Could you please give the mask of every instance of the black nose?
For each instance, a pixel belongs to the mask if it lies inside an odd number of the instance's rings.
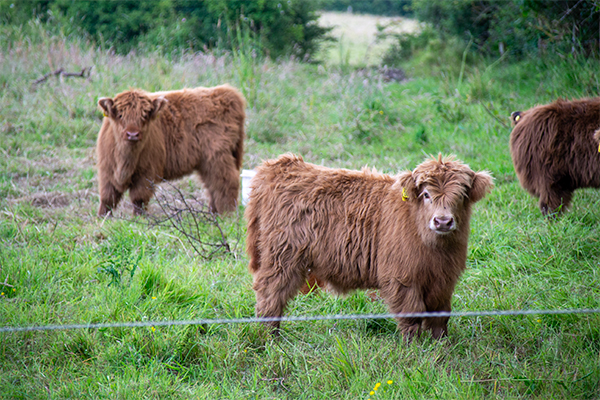
[[[436,229],[440,231],[449,231],[453,229],[454,225],[454,221],[452,216],[436,216],[433,220]]]

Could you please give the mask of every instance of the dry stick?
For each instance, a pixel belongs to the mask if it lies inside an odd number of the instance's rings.
[[[156,199],[159,206],[164,213],[164,217],[152,217],[154,225],[163,226],[169,226],[183,235],[188,241],[196,253],[202,258],[207,260],[211,258],[219,251],[231,252],[229,244],[216,216],[214,213],[195,208],[180,190],[168,182],[164,182],[172,188],[176,193],[176,198],[173,202],[169,202],[168,196],[163,194],[163,189],[159,187]],[[209,224],[218,229],[221,239],[220,243],[208,242],[203,242],[200,237],[201,224]],[[189,214],[192,221],[186,222],[185,216]],[[183,208],[178,207],[175,202],[179,201],[183,204]],[[207,249],[212,247],[212,251]]]
[[[205,258],[202,251],[198,250],[193,240],[191,240],[185,229],[182,230],[177,223],[174,222],[173,219],[177,219],[180,224],[181,219],[177,217],[180,215],[180,210],[176,210],[176,212],[169,214],[169,210],[166,209],[167,203],[166,199],[164,203],[160,201],[158,195],[156,198],[157,202],[161,208],[167,219],[161,220],[157,218],[154,222],[158,225],[168,221],[173,228],[178,231],[184,234],[190,244],[196,253],[200,255],[201,257]]]
[[[89,77],[92,67],[86,67],[81,70],[81,72],[65,72],[62,67],[52,72],[46,74],[42,77],[34,81],[31,85],[36,85],[40,83],[45,82],[49,77],[54,76],[74,77],[78,77],[85,78]]]
[[[0,282],[1,285],[5,285],[4,286],[13,288],[14,286],[10,284],[6,283],[8,282],[8,278],[9,278],[7,274],[5,281],[3,282],[5,283]]]
[[[179,196],[180,196],[183,203],[190,212],[195,224],[197,233],[200,229],[197,221],[195,209],[189,205],[182,193],[177,189],[176,189]],[[224,240],[224,235],[221,228],[216,219],[216,216],[212,213],[209,214],[212,216],[212,222],[219,230],[222,239]],[[230,252],[229,246],[226,242],[222,242],[220,246],[225,247],[226,251]],[[218,246],[216,251],[215,249],[210,255],[211,257],[218,250]],[[200,211],[202,213],[204,212]]]

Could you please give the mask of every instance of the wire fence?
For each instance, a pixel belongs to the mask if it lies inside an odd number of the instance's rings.
[[[143,321],[127,322],[51,325],[11,326],[0,327],[0,332],[22,332],[91,329],[152,327],[169,326],[194,325],[233,324],[261,323],[278,321],[283,322],[341,320],[355,320],[401,318],[461,317],[504,316],[545,315],[586,314],[600,314],[600,309],[565,309],[563,310],[505,310],[485,311],[423,312],[401,313],[369,314],[346,314],[299,316],[265,317],[214,319],[175,320],[159,321]]]

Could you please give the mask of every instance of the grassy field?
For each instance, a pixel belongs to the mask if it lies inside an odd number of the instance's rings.
[[[509,112],[562,97],[598,96],[600,76],[595,61],[558,60],[509,64],[467,59],[461,80],[461,53],[434,49],[405,67],[411,80],[385,83],[374,69],[343,70],[334,65],[304,65],[293,61],[244,63],[244,59],[197,54],[170,59],[155,54],[120,56],[97,50],[73,38],[49,36],[41,29],[35,36],[23,38],[0,51],[0,326],[251,317],[254,312],[254,297],[244,249],[245,229],[243,210],[220,221],[233,251],[204,261],[181,236],[169,229],[149,226],[149,218],[133,219],[126,200],[111,220],[95,217],[98,204],[94,148],[101,121],[96,100],[135,86],[153,90],[228,83],[242,88],[249,99],[245,168],[254,168],[264,159],[289,151],[303,155],[307,161],[332,167],[358,168],[367,164],[390,174],[413,168],[429,154],[454,153],[474,169],[488,169],[496,178],[496,189],[474,208],[467,266],[453,297],[454,311],[535,309],[600,308],[600,193],[596,190],[577,191],[570,212],[553,222],[543,219],[533,199],[519,187],[508,152]],[[600,315],[583,315],[451,318],[448,337],[436,342],[426,335],[408,344],[403,341],[391,320],[284,322],[282,336],[274,341],[263,326],[253,324],[72,330],[0,334],[0,399],[108,398],[112,399],[163,398],[349,399],[600,398]],[[297,298],[289,304],[288,315],[386,312],[386,306],[360,291],[341,298],[321,292]],[[59,67],[73,72],[92,65],[91,78],[54,78],[34,86],[33,80]],[[201,187],[191,178],[176,183],[187,194],[201,196]],[[160,214],[156,204],[151,204],[150,215]]]
[[[378,26],[382,27],[384,33],[390,33],[415,32],[418,28],[418,23],[414,20],[401,17],[390,17],[348,13],[344,12],[322,12],[319,21],[320,25],[333,28],[330,34],[338,41],[327,46],[322,53],[322,58],[329,64],[347,64],[353,66],[364,66],[379,65],[382,56],[389,47],[392,39],[377,40]]]

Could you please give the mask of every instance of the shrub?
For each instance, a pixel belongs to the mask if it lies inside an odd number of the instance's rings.
[[[564,54],[569,53],[598,57],[598,28],[600,20],[600,6],[592,0],[545,1],[535,0],[528,0],[509,2],[501,0],[482,1],[478,0],[413,0],[412,5],[415,16],[420,20],[429,23],[443,35],[455,35],[468,40],[472,37],[477,50],[486,54],[501,54],[508,50],[518,57],[528,54],[550,51]]]
[[[136,48],[157,49],[166,52],[182,49],[195,51],[221,47],[230,49],[231,40],[241,23],[247,23],[259,38],[266,53],[273,57],[291,54],[308,61],[316,52],[321,41],[328,39],[327,33],[330,29],[317,26],[317,11],[319,0],[264,0],[260,1],[240,0],[165,0],[149,1],[127,0],[115,1],[109,0],[87,1],[57,0],[30,0],[16,1],[0,0],[0,23],[12,25],[24,24],[29,20],[36,17],[45,23],[58,25],[70,29],[77,28],[86,33],[97,43],[111,47],[118,53],[126,53]]]

